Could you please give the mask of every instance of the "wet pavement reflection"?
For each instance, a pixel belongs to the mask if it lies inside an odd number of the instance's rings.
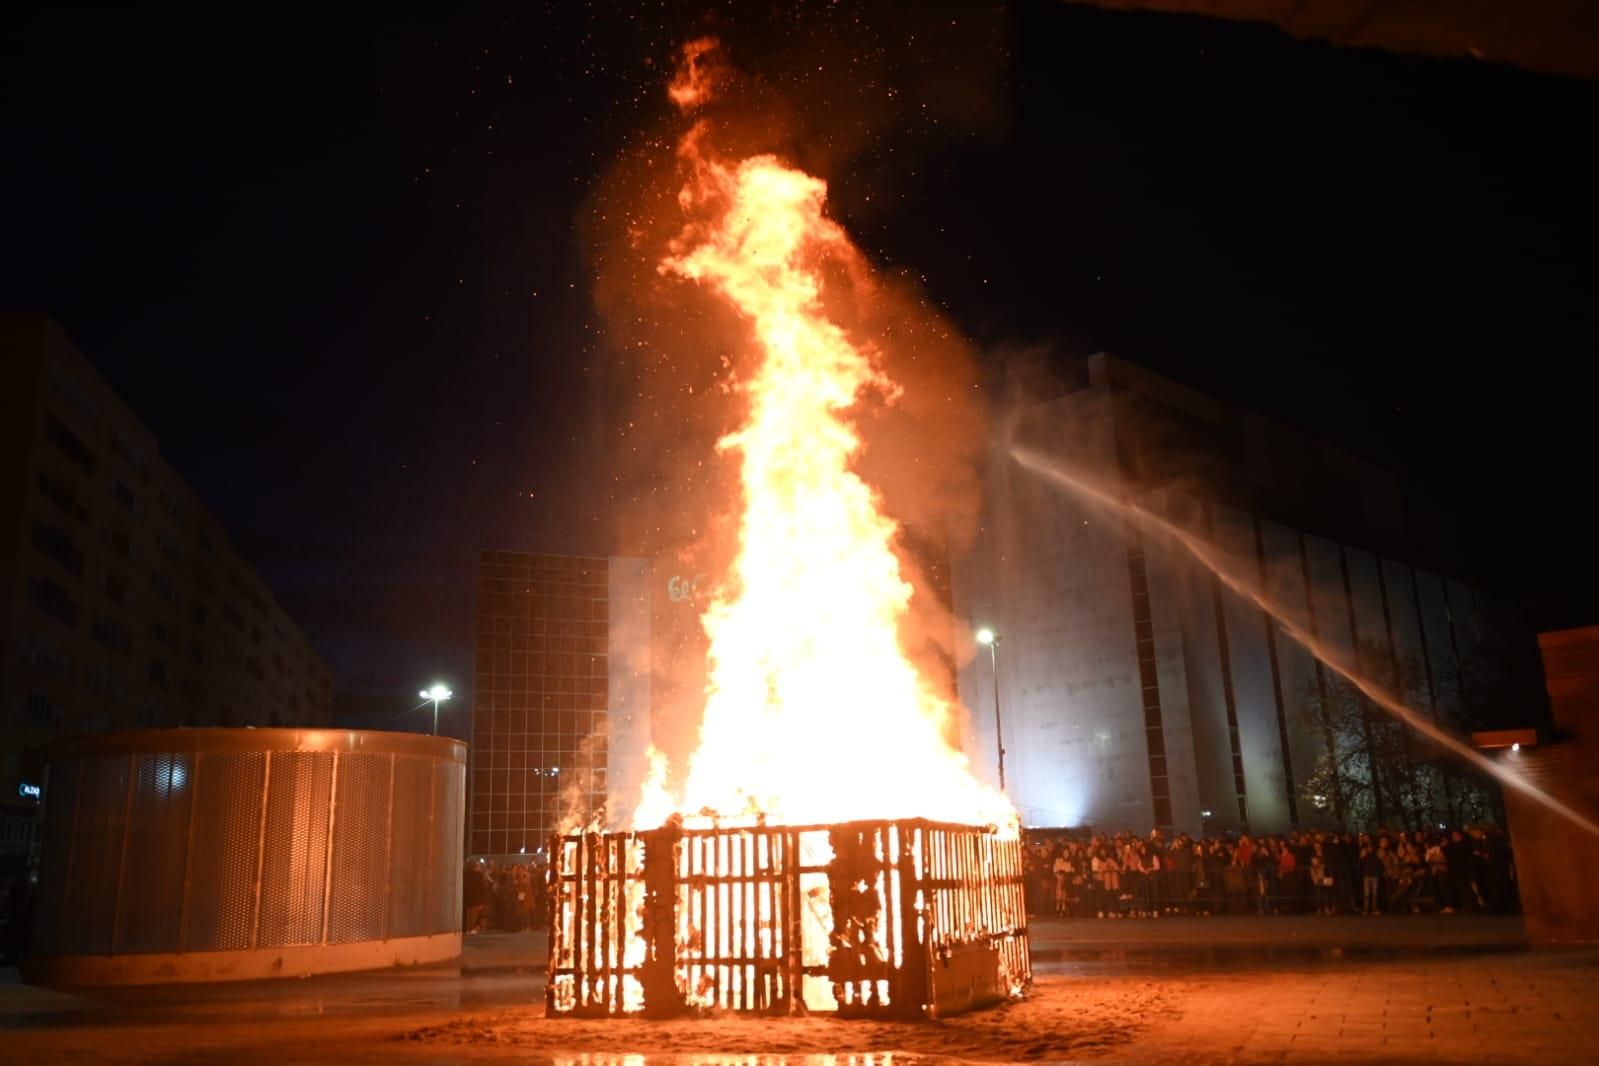
[[[725,1041],[710,1034],[703,1021],[610,1024],[543,1020],[545,938],[539,934],[480,935],[469,940],[460,965],[253,982],[63,990],[20,984],[14,970],[0,970],[0,1062],[160,1063],[170,1066],[338,1061],[343,1066],[448,1066],[503,1056],[523,1066],[949,1066],[976,1061],[1072,1061],[1143,1041],[1155,1055],[1134,1061],[1168,1061],[1175,1045],[1190,1050],[1196,1032],[1220,1048],[1245,1038],[1229,1016],[1244,1009],[1250,1041],[1274,1055],[1288,1048],[1284,1034],[1311,1033],[1321,1050],[1335,1047],[1324,1004],[1336,1000],[1353,1032],[1375,1027],[1397,1040],[1414,1038],[1469,1051],[1476,1048],[1458,1027],[1463,1018],[1480,1027],[1542,1019],[1519,1037],[1557,1043],[1598,1015],[1589,1004],[1594,956],[1530,949],[1518,918],[1173,918],[1145,923],[1040,919],[1032,930],[1037,993],[1013,1012],[932,1027],[830,1026],[801,1019],[737,1021]],[[1185,1012],[1180,1026],[1146,1030],[1146,1019]],[[1548,1062],[1587,1062],[1591,1043],[1586,1036],[1570,1045],[1584,1052]]]
[[[1525,944],[1407,945],[1390,947],[1364,944],[1347,946],[1307,945],[1197,945],[1186,947],[1168,945],[1146,948],[1089,948],[1034,951],[1032,957],[1034,974],[1068,976],[1198,975],[1325,968],[1523,953],[1529,950]]]
[[[549,1060],[550,1066],[917,1066],[948,1060],[893,1052],[846,1054],[731,1055],[587,1054],[555,1057]]]
[[[83,1025],[166,1024],[185,1021],[244,1021],[350,1015],[410,1014],[449,1010],[476,1010],[542,1003],[543,977],[525,973],[462,975],[453,969],[427,968],[282,980],[84,990],[48,990],[19,985],[0,986],[0,1030],[64,1024]]]
[[[455,1010],[470,1011],[524,1006],[541,1012],[545,979],[537,969],[523,967],[497,972],[460,972],[452,968],[428,968],[289,980],[71,991],[0,985],[0,1029],[77,1025],[157,1025],[188,1021],[218,1022],[341,1016],[413,1015]],[[1095,947],[1035,950],[1034,974],[1078,979],[1146,975],[1176,976],[1314,969],[1524,953],[1526,947],[1509,945],[1304,946],[1296,945],[1164,945],[1143,948]],[[874,1056],[814,1056],[662,1059],[658,1056],[581,1056],[555,1061],[572,1066],[628,1066],[667,1062],[682,1066],[903,1066],[926,1060],[885,1053]]]

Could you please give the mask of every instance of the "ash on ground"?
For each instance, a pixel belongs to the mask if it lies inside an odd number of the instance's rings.
[[[406,1032],[404,1040],[465,1049],[484,1046],[543,1053],[607,1053],[752,1055],[865,1054],[891,1049],[900,1053],[996,1062],[1048,1061],[1104,1054],[1130,1042],[1169,1009],[1161,983],[1118,981],[1111,987],[1067,978],[1040,978],[1026,1000],[939,1020],[896,1023],[848,1020],[825,1016],[768,1017],[733,1014],[657,1021],[631,1018],[592,1021],[544,1017],[540,1008],[471,1017]]]

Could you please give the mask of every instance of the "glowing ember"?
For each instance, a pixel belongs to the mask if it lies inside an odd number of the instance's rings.
[[[715,63],[718,44],[715,38],[703,37],[686,43],[682,50],[682,64],[668,88],[668,95],[679,108],[685,111],[691,111],[709,100],[720,80],[721,68]]]
[[[971,776],[965,756],[951,744],[956,710],[918,671],[902,648],[901,633],[913,592],[896,553],[897,524],[882,512],[878,493],[851,468],[862,444],[854,420],[867,403],[893,403],[897,392],[868,343],[848,335],[826,312],[828,285],[870,285],[868,266],[842,229],[825,215],[826,184],[768,154],[726,162],[707,149],[710,126],[702,120],[679,147],[689,178],[678,199],[689,220],[660,271],[695,281],[729,304],[748,324],[752,356],[735,387],[749,407],[745,422],[718,445],[741,464],[742,513],[734,568],[702,618],[709,640],[709,683],[699,742],[679,801],[671,805],[659,785],[665,767],[657,761],[635,824],[658,824],[672,806],[687,814],[808,824],[871,818],[921,817],[1012,826],[1016,814],[1006,799]],[[703,105],[713,80],[706,73],[714,41],[691,42],[671,94],[685,110]]]

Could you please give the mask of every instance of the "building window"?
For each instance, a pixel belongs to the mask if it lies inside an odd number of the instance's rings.
[[[41,522],[35,522],[32,531],[32,542],[35,548],[70,572],[76,574],[82,574],[84,562],[84,554],[78,547],[73,537],[66,531],[56,526]]]
[[[181,525],[182,521],[182,511],[175,497],[164,488],[158,488],[158,498],[163,508]]]
[[[39,473],[38,478],[38,487],[41,495],[46,499],[66,513],[81,521],[86,517],[86,512],[76,506],[77,489],[75,485],[60,478],[53,478],[45,473]]]
[[[168,575],[158,572],[151,572],[151,587],[158,598],[171,605],[176,606],[178,601],[178,596],[172,580]]]
[[[86,473],[93,474],[96,463],[94,454],[88,446],[53,416],[46,414],[45,437],[52,443],[71,461],[78,466]]]
[[[132,561],[134,557],[131,532],[124,528],[116,528],[108,526],[102,528],[102,542],[122,559]]]
[[[91,693],[102,696],[110,696],[116,689],[114,672],[108,664],[101,663],[94,666],[86,673],[86,685]]]
[[[159,530],[155,534],[155,539],[158,547],[168,559],[175,562],[181,560],[182,556],[181,548]]]
[[[119,480],[115,480],[112,486],[112,493],[117,502],[129,513],[136,515],[142,512],[137,498],[132,489]]]
[[[90,632],[93,639],[109,649],[127,655],[131,648],[131,636],[116,618],[109,616],[100,616],[93,621]]]
[[[71,598],[66,589],[54,582],[43,578],[31,578],[28,585],[28,600],[37,610],[69,626],[75,626],[79,610],[78,606]]]
[[[51,365],[49,375],[53,387],[86,417],[92,421],[98,418],[98,406],[88,391],[73,377],[56,365]]]
[[[167,689],[167,670],[165,661],[158,658],[153,658],[149,661],[148,670],[148,679],[151,684],[163,690]]]
[[[215,584],[208,569],[197,562],[193,565],[192,574],[195,584],[200,591],[209,596],[215,596]]]
[[[35,632],[24,632],[17,643],[19,659],[25,664],[46,673],[57,675],[63,675],[70,672],[72,661],[71,657],[58,649],[54,642],[44,634]]]
[[[105,591],[108,598],[113,602],[120,605],[125,605],[127,601],[127,576],[120,574],[108,573],[105,580]]]
[[[110,434],[111,438],[111,450],[123,459],[140,474],[147,479],[149,465],[148,460],[143,451],[136,446],[119,430],[112,429]]]
[[[36,692],[29,692],[21,701],[16,718],[27,725],[40,729],[53,732],[59,731],[64,723],[61,709],[47,695]]]
[[[1159,687],[1157,654],[1155,649],[1144,550],[1135,533],[1130,530],[1128,554],[1129,579],[1133,612],[1135,646],[1142,696],[1151,795],[1154,819],[1158,826],[1169,827],[1173,821],[1163,735],[1163,718]]]

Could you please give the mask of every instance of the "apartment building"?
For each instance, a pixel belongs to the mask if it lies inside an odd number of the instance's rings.
[[[324,726],[331,720],[331,672],[253,569],[230,547],[225,530],[163,459],[154,437],[53,321],[41,314],[0,313],[0,707],[0,855],[26,853],[32,846],[34,814],[43,792],[37,757],[39,747],[59,737],[128,728],[176,726]]]

